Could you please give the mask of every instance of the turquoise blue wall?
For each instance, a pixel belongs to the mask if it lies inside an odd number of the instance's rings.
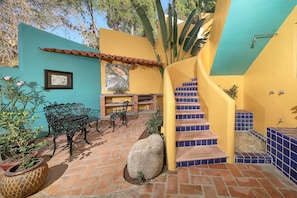
[[[0,67],[0,76],[9,75],[17,77],[21,80],[29,82],[31,81],[36,82],[43,87],[44,85],[44,69],[53,70],[64,71],[73,73],[73,89],[55,89],[47,90],[44,94],[48,102],[52,103],[57,102],[57,103],[78,102],[84,103],[86,107],[97,109],[100,109],[101,78],[100,69],[100,60],[93,58],[89,58],[71,55],[42,51],[40,48],[52,48],[89,51],[97,52],[99,51],[85,46],[32,27],[25,24],[19,24],[19,68],[15,68],[17,69]],[[46,126],[44,130],[47,130],[47,122],[46,122],[42,105],[36,114],[41,118],[36,122],[36,126]]]
[[[254,61],[271,39],[271,37],[267,38],[258,38],[254,44],[254,48],[251,47],[254,35],[261,34],[267,34],[276,33],[285,20],[297,5],[297,0],[232,0],[231,3],[223,30],[213,64],[210,75],[216,76],[217,75],[244,75]]]

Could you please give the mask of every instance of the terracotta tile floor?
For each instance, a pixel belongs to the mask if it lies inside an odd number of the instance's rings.
[[[124,126],[116,129],[114,133],[106,124],[101,126],[99,134],[92,128],[88,136],[91,145],[85,144],[82,140],[82,136],[76,136],[75,139],[73,159],[69,159],[68,148],[64,148],[66,141],[64,137],[57,138],[59,148],[53,158],[48,157],[52,150],[52,145],[41,154],[48,160],[49,170],[49,174],[45,186],[31,198],[52,197],[111,197],[126,198],[130,197],[141,198],[160,198],[165,197],[169,198],[216,197],[256,197],[260,198],[267,197],[296,197],[297,193],[297,185],[294,184],[275,168],[271,165],[216,164],[184,168],[179,168],[175,171],[168,171],[163,173],[145,185],[133,185],[127,182],[123,178],[123,170],[126,164],[127,157],[133,145],[145,129],[145,123],[149,117],[148,115],[143,115],[136,118],[130,118],[128,123],[129,129]],[[46,139],[51,143],[51,138]]]

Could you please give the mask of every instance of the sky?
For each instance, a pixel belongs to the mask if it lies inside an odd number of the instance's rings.
[[[78,34],[74,32],[68,32],[70,31],[63,29],[65,28],[58,28],[56,29],[47,31],[49,32],[57,35],[62,37],[76,42],[81,43],[83,42],[83,38]],[[110,29],[107,25],[106,21],[104,17],[105,16],[97,16],[96,19],[97,23],[97,27],[99,28],[103,28]],[[171,0],[161,0],[162,6],[165,11],[167,7],[169,2],[171,2]]]

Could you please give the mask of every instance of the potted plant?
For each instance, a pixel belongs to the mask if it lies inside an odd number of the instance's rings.
[[[146,124],[146,132],[148,136],[155,133],[160,134],[161,134],[161,128],[163,124],[163,117],[160,111],[159,110],[154,114],[152,114],[150,118],[146,123],[145,126]]]
[[[127,87],[122,85],[118,85],[116,86],[115,86],[113,90],[114,92],[114,94],[124,94],[125,92],[126,90],[127,92]]]
[[[227,93],[231,98],[235,100],[237,97],[238,89],[237,91],[238,87],[237,85],[233,85],[230,89],[223,89],[225,93]]]
[[[37,108],[45,102],[44,97],[37,88],[37,83],[34,82],[26,83],[10,76],[1,77],[0,108],[0,151],[2,162],[7,162],[16,161],[17,164],[7,169],[4,176],[2,177],[0,185],[0,191],[5,197],[9,197],[11,193],[21,195],[17,197],[25,197],[37,191],[44,183],[48,173],[48,167],[44,159],[36,157],[34,153],[46,145],[45,141],[36,141],[40,132],[43,127],[35,127],[33,130],[33,125],[38,117],[34,115]],[[28,181],[30,183],[20,184],[20,181],[24,182]],[[13,182],[16,180],[18,185]],[[17,192],[12,192],[13,190],[17,190]],[[34,173],[34,169],[38,172]],[[28,173],[32,171],[33,173]]]

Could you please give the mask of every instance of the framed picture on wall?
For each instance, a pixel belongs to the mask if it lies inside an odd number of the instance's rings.
[[[127,91],[128,89],[129,91],[129,71],[128,67],[124,65],[120,65],[116,64],[106,63],[105,68],[106,66],[106,90],[110,91],[114,91],[118,88],[120,88]]]
[[[69,72],[58,71],[50,70],[44,70],[44,80],[45,78],[44,85],[45,89],[73,89],[73,73]]]

